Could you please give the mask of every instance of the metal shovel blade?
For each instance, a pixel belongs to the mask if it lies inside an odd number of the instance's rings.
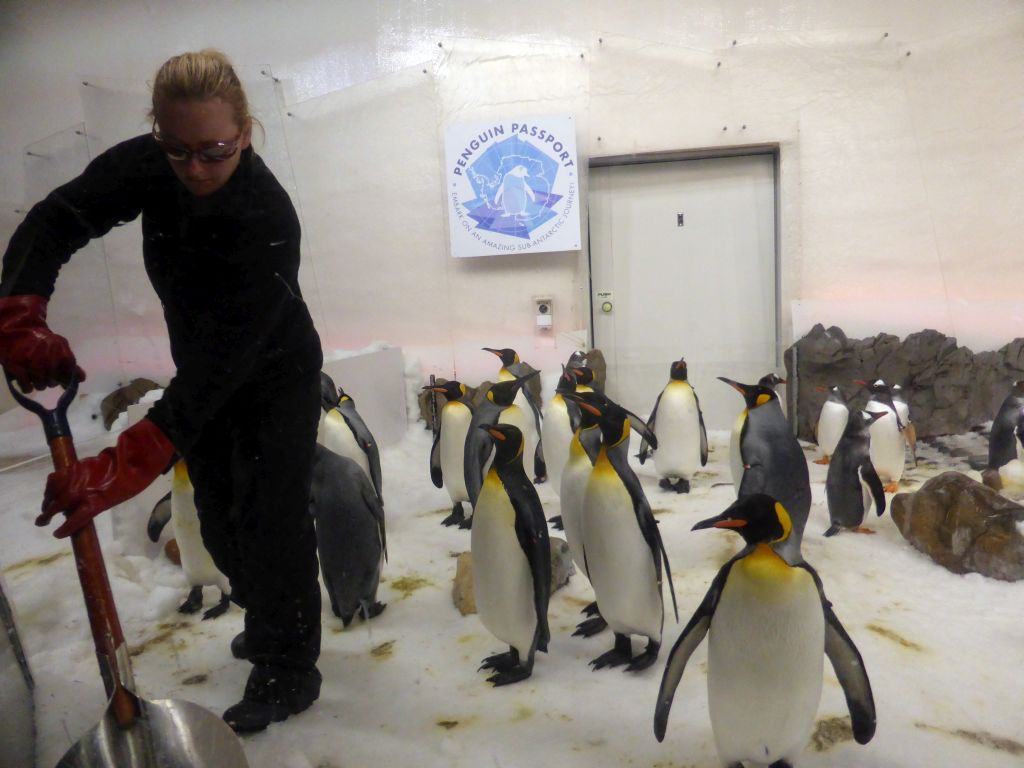
[[[136,697],[140,715],[130,727],[119,726],[110,705],[99,723],[80,738],[61,759],[55,768],[249,768],[238,737],[221,718],[196,704],[183,700],[167,699],[150,701]]]

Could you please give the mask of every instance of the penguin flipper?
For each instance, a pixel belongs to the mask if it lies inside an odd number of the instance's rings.
[[[171,517],[171,493],[169,490],[153,507],[147,526],[147,533],[150,539],[154,543],[158,541],[164,528]]]
[[[824,593],[822,582],[816,571],[806,562],[796,567],[802,567],[810,572],[816,584],[822,604],[825,620],[825,652],[831,663],[845,696],[851,717],[854,737],[858,744],[867,744],[874,735],[876,727],[876,712],[870,683],[861,655],[834,612]]]
[[[382,502],[378,496],[369,485],[363,483],[361,489],[361,495],[366,506],[375,520],[379,535],[382,552],[385,562],[387,559],[386,529],[385,520],[385,515]]]
[[[441,430],[439,429],[435,434],[431,449],[429,462],[431,479],[436,488],[443,488],[443,479],[440,455],[440,442]]]
[[[701,466],[706,466],[709,454],[708,439],[702,412],[696,392],[691,386],[698,415],[700,436],[700,448]]]
[[[371,472],[371,478],[375,490],[378,496],[382,498],[381,487],[381,475],[379,451],[376,441],[366,424],[353,407],[343,408],[339,406],[336,408],[353,434],[358,444],[366,455]]]
[[[536,642],[536,649],[546,652],[550,636],[548,620],[548,608],[550,599],[551,565],[550,543],[547,531],[547,522],[543,514],[543,508],[535,489],[524,475],[525,482],[519,489],[509,488],[509,498],[515,511],[515,529],[518,541],[529,563],[533,584],[534,607],[537,619]]]
[[[884,488],[879,476],[870,461],[866,460],[861,466],[858,471],[862,480],[867,483],[873,497],[876,511],[878,516],[882,516],[885,511],[886,503]]]
[[[696,610],[674,645],[667,660],[658,694],[654,719],[654,733],[659,742],[664,740],[669,714],[676,689],[692,654],[708,633],[712,619],[725,584],[729,572],[739,556],[733,558],[722,567],[710,586],[703,600]]]
[[[581,418],[580,409],[577,403],[569,400],[565,400],[566,409],[569,420],[571,433],[575,433],[579,429]]]
[[[737,495],[739,499],[746,496],[765,492],[769,479],[768,475],[763,464],[757,463],[748,463],[745,457],[743,458],[744,470]]]
[[[664,389],[659,394],[647,421],[647,427],[653,433],[655,432],[656,416],[661,399],[664,393]],[[638,458],[642,466],[653,451],[645,436],[642,440]]]

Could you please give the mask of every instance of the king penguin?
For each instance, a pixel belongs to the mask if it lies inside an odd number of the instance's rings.
[[[442,525],[450,526],[461,522],[465,518],[462,504],[470,500],[466,487],[464,463],[466,438],[473,415],[467,388],[458,380],[451,380],[437,386],[426,386],[422,389],[445,395],[446,401],[441,410],[439,427],[434,437],[430,455],[430,472],[433,485],[446,488],[453,506],[450,515],[442,521]]]
[[[858,744],[867,744],[875,734],[876,716],[870,684],[860,653],[834,613],[816,571],[806,561],[792,566],[778,550],[793,533],[793,524],[784,506],[768,495],[754,494],[739,499],[721,514],[695,524],[693,530],[712,528],[734,530],[742,536],[746,546],[720,569],[703,600],[674,645],[663,674],[654,715],[654,733],[659,742],[664,739],[674,694],[692,653],[708,634],[707,683],[711,724],[719,759],[729,768],[742,768],[744,761],[773,768],[790,768],[807,744],[820,702],[823,678],[822,651],[829,658],[844,693],[852,719],[853,735]]]
[[[533,424],[525,423],[519,427],[523,433],[525,449],[524,465],[528,473],[532,472],[535,483],[541,483],[546,479],[547,473],[542,436],[542,419],[541,392],[539,383],[525,385],[516,395],[516,405],[533,415]],[[520,360],[518,353],[514,349],[508,348],[499,349],[486,347],[482,349],[497,356],[503,365],[498,374],[498,383],[528,376],[536,371],[533,368]]]
[[[318,429],[317,442],[333,452],[352,459],[365,471],[382,503],[382,481],[378,446],[372,434],[357,411],[353,399],[340,387],[335,388],[333,380],[325,373],[321,371],[321,403],[322,413]]]
[[[470,503],[475,507],[489,460],[494,449],[494,442],[479,428],[501,422],[514,425],[522,432],[524,428],[529,428],[530,418],[515,402],[516,395],[526,382],[539,375],[539,371],[535,371],[522,377],[494,384],[487,391],[483,401],[476,408],[467,434],[463,459],[465,481]],[[458,522],[459,526],[466,528],[472,526],[469,519]]]
[[[471,542],[474,598],[479,616],[485,627],[501,641],[509,645],[509,651],[484,658],[480,668],[496,672],[487,680],[496,686],[518,682],[532,675],[536,650],[546,652],[550,636],[547,616],[551,582],[550,546],[543,509],[537,493],[522,465],[524,446],[521,431],[511,424],[482,425],[479,430],[495,443],[495,456],[474,508]]]
[[[816,464],[828,465],[849,420],[849,408],[845,397],[841,389],[836,384],[827,388],[817,387],[821,391],[827,391],[828,395],[820,411],[815,431],[817,443],[823,454],[821,458],[815,460]]]
[[[885,414],[879,412],[869,412],[865,410],[854,413],[835,449],[827,474],[825,486],[831,526],[824,532],[826,537],[832,536],[844,529],[873,534],[873,530],[861,527],[865,516],[873,504],[879,517],[884,513],[886,505],[885,495],[881,481],[870,460],[870,425]]]
[[[318,554],[324,582],[333,612],[347,627],[358,612],[367,620],[380,614],[386,606],[375,599],[382,569],[387,556],[384,510],[379,498],[365,473],[356,462],[318,444],[315,455],[310,494],[310,510],[315,522]]]
[[[893,403],[890,388],[881,378],[871,383],[859,380],[857,382],[868,389],[871,395],[864,409],[870,412],[882,414],[870,427],[870,451],[871,461],[883,483],[886,492],[895,492],[903,473],[905,462],[905,445],[902,433],[904,426]]]
[[[179,549],[182,568],[191,587],[187,600],[178,608],[179,612],[189,614],[199,611],[203,603],[202,587],[207,585],[219,587],[221,597],[218,603],[203,614],[203,620],[221,616],[229,607],[230,588],[228,579],[217,567],[202,540],[199,518],[194,499],[194,492],[185,461],[181,458],[173,467],[170,503],[170,517],[176,542]]]
[[[903,387],[898,384],[892,384],[891,391],[892,401],[898,417],[904,426],[903,434],[906,445],[909,450],[913,466],[917,467],[916,444],[916,428],[911,420],[909,403],[903,392]]]
[[[654,517],[639,481],[629,464],[630,420],[635,419],[641,426],[645,437],[657,448],[657,440],[639,419],[603,395],[594,392],[571,395],[583,409],[597,418],[602,433],[602,444],[585,488],[581,522],[585,570],[592,583],[601,615],[615,634],[614,648],[591,661],[594,670],[626,664],[626,671],[644,670],[655,662],[660,648],[664,621],[663,578],[668,581],[674,608],[676,604],[668,558]],[[648,638],[646,650],[635,658],[632,653],[631,635],[639,635]]]
[[[736,448],[733,471],[739,475],[737,494],[739,499],[757,493],[766,493],[779,500],[788,511],[793,523],[793,532],[781,548],[789,563],[794,565],[801,561],[800,547],[811,505],[811,494],[807,460],[783,413],[776,392],[770,387],[762,385],[741,384],[722,377],[718,378],[742,394],[746,406],[737,421],[734,433]],[[738,480],[734,473],[734,483]]]
[[[690,480],[698,468],[706,465],[708,457],[708,441],[698,398],[687,378],[687,364],[682,357],[670,365],[670,380],[658,397],[647,422],[649,430],[658,437],[658,449],[654,452],[646,441],[642,441],[639,456],[640,463],[644,464],[649,455],[653,452],[655,467],[660,478],[660,488],[686,494],[690,489]]]

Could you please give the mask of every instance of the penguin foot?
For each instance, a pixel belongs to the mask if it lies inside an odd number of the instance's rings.
[[[595,671],[607,667],[614,667],[631,662],[632,658],[632,653],[630,640],[628,636],[615,633],[615,645],[613,649],[603,654],[590,662]]]
[[[464,513],[461,501],[457,502],[453,507],[451,512],[445,519],[441,521],[441,525],[446,526],[451,526],[459,524],[464,521]]]
[[[689,493],[690,489],[690,485],[689,481],[684,478],[680,478],[671,486],[673,490],[677,493]]]
[[[222,592],[221,597],[217,604],[203,613],[202,620],[214,619],[226,613],[230,606],[230,597]]]
[[[825,455],[820,458],[814,460],[814,463],[820,465],[830,465],[830,457],[827,455]]]
[[[468,530],[472,528],[472,516],[468,517],[470,518],[466,518],[459,522],[458,525],[459,529]]]
[[[557,515],[549,518],[547,522],[556,530],[562,531],[564,528],[563,520],[561,515]]]
[[[877,534],[875,530],[863,526],[859,526],[850,530],[855,533],[868,534],[872,535]]]
[[[785,760],[780,760],[770,764],[769,768],[793,768],[791,763]]]
[[[581,613],[588,616],[595,616],[599,615],[599,608],[596,601],[593,601],[590,603],[581,610]]]
[[[197,613],[202,607],[203,599],[202,586],[195,586],[190,589],[187,599],[178,607],[178,613],[189,614]]]
[[[365,604],[363,607],[363,611],[364,619],[367,620],[371,619],[381,614],[386,609],[387,605],[378,601],[371,604]]]
[[[487,657],[482,661],[478,671],[488,669],[492,669],[499,673],[506,673],[510,672],[516,668],[521,668],[519,655],[515,648],[511,648],[508,652],[494,655]]]
[[[581,621],[577,626],[571,636],[590,637],[600,633],[609,626],[604,618],[599,615],[594,617]]]
[[[672,488],[672,484],[670,480],[666,477],[659,479],[659,487],[665,490],[669,490]]]
[[[661,644],[649,639],[647,647],[643,653],[632,660],[624,671],[629,672],[636,672],[641,671],[651,666],[657,659]]]
[[[521,681],[530,677],[533,671],[522,666],[516,666],[515,668],[502,672],[498,673],[486,679],[496,687],[507,685]]]
[[[831,537],[839,533],[842,529],[837,525],[832,525],[823,533],[824,537]]]

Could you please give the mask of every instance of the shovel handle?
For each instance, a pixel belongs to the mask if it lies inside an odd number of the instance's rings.
[[[91,628],[96,652],[110,707],[119,726],[125,728],[131,726],[139,716],[137,700],[125,687],[134,687],[127,649],[108,578],[95,525],[91,521],[70,536],[80,583]],[[47,409],[19,392],[8,376],[8,385],[16,401],[39,417],[43,423],[54,468],[58,470],[67,468],[77,463],[77,457],[67,417],[67,407],[77,391],[77,378],[73,378],[53,409]]]

